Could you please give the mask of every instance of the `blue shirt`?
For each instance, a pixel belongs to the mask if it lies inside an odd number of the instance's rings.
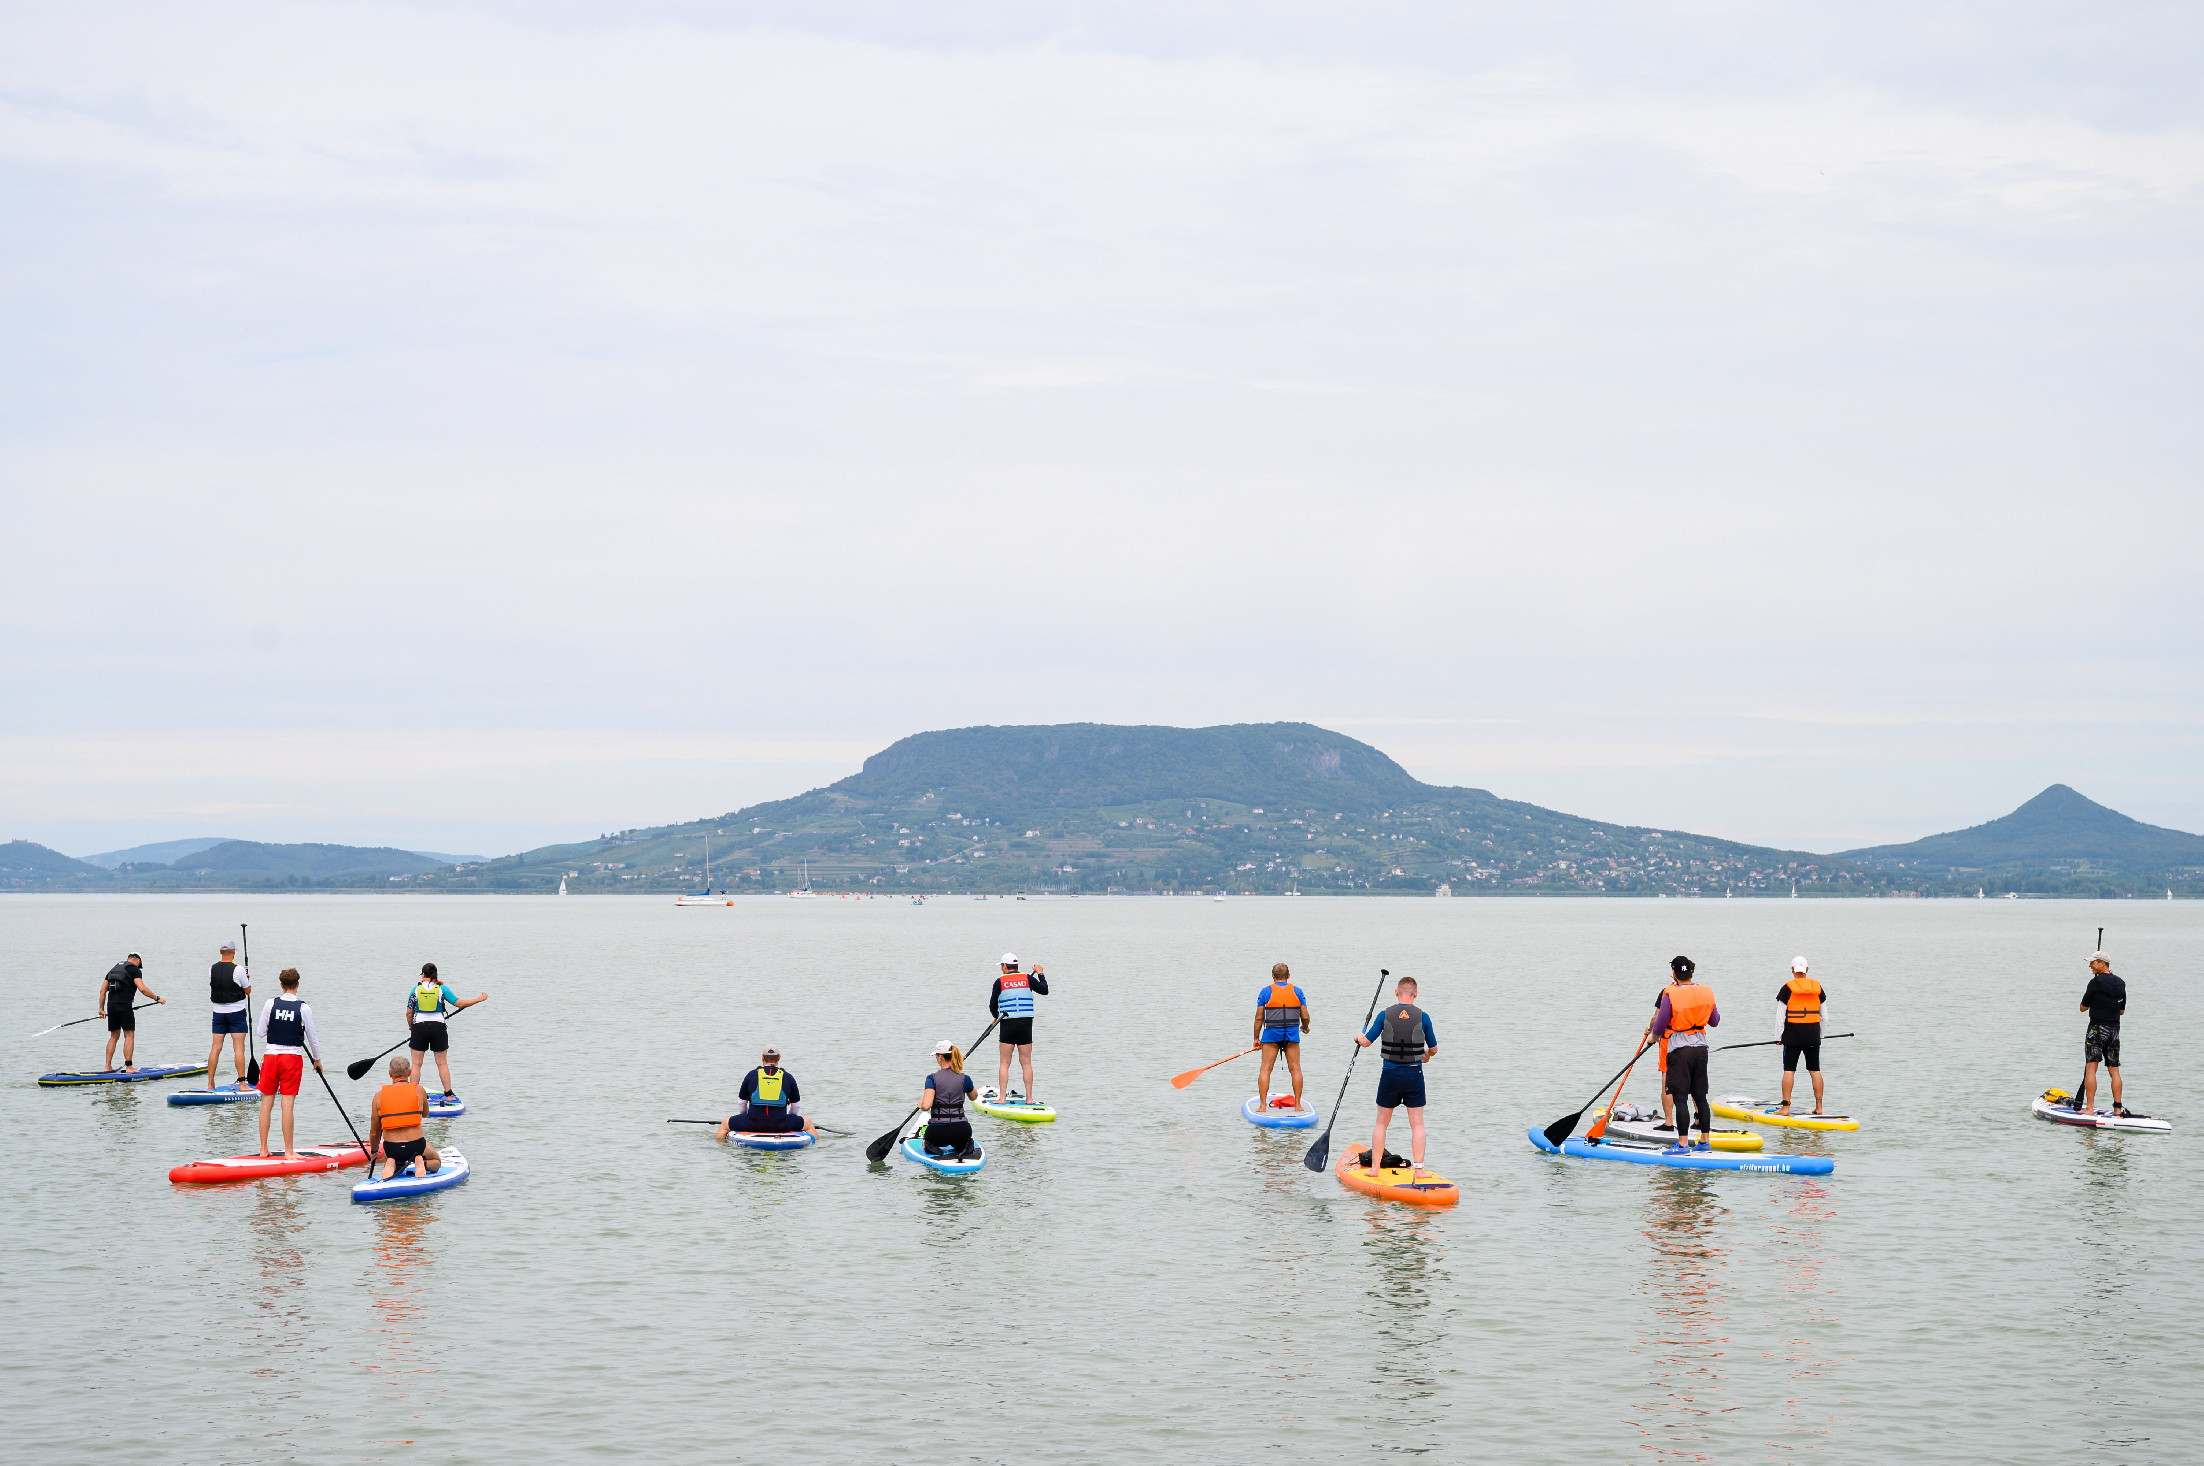
[[[1300,1033],[1300,1028],[1298,1024],[1281,1027],[1265,1027],[1258,1042],[1286,1042],[1297,1041]],[[1271,991],[1272,984],[1266,982],[1259,990],[1256,1001],[1257,1010],[1262,1009]],[[1305,991],[1297,984],[1292,989],[1297,1000],[1306,1008]]]
[[[1384,1013],[1380,1012],[1365,1031],[1364,1036],[1374,1044],[1378,1043],[1382,1035],[1385,1019]],[[1427,1049],[1435,1048],[1437,1043],[1434,1027],[1429,1012],[1423,1012],[1422,1019],[1424,1042]],[[1383,1069],[1415,1074],[1421,1068],[1417,1065],[1396,1064],[1390,1061],[1383,1061]]]
[[[409,1026],[415,1020],[441,1021],[445,1015],[441,1013],[421,1013],[417,1007],[415,994],[421,983],[415,982],[409,986],[407,1000],[409,1016]],[[455,1010],[460,1001],[457,994],[446,985],[439,984],[441,1003]]]

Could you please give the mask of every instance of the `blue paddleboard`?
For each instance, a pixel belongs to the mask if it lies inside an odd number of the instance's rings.
[[[1267,1109],[1260,1107],[1256,1096],[1248,1095],[1241,1108],[1242,1116],[1257,1127],[1280,1129],[1300,1129],[1313,1127],[1319,1119],[1318,1113],[1311,1108],[1295,1109],[1273,1107]]]
[[[455,1095],[434,1093],[429,1093],[427,1112],[429,1118],[450,1119],[466,1113],[466,1104]]]
[[[50,1073],[40,1076],[37,1082],[41,1087],[59,1087],[111,1083],[133,1083],[165,1078],[205,1074],[206,1064],[154,1066],[125,1070]]]
[[[1538,1128],[1527,1132],[1532,1144],[1542,1152],[1573,1157],[1699,1170],[1752,1171],[1802,1175],[1826,1175],[1834,1171],[1834,1161],[1827,1157],[1773,1154],[1718,1152],[1671,1155],[1659,1147],[1620,1142],[1593,1143],[1573,1138],[1557,1149]]]
[[[985,1151],[975,1145],[976,1154],[969,1159],[962,1160],[928,1155],[922,1146],[926,1127],[922,1125],[917,1132],[902,1143],[901,1150],[906,1158],[931,1169],[949,1174],[967,1174],[979,1171],[985,1164]]]
[[[465,1157],[454,1151],[440,1151],[441,1167],[433,1173],[417,1174],[420,1162],[409,1163],[397,1176],[387,1179],[362,1181],[352,1188],[351,1198],[354,1203],[368,1203],[414,1196],[450,1188],[466,1182],[471,1168]]]
[[[809,1132],[749,1132],[731,1131],[727,1139],[745,1147],[762,1150],[791,1150],[804,1148],[815,1144],[816,1137]]]
[[[260,1097],[258,1089],[241,1081],[211,1089],[199,1088],[187,1088],[171,1092],[167,1097],[167,1102],[174,1106],[216,1105],[256,1100]]]

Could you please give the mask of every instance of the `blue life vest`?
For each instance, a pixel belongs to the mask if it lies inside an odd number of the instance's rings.
[[[999,1018],[1008,1019],[1034,1016],[1035,1007],[1028,974],[1021,972],[1010,972],[1001,974],[997,1008]]]
[[[268,1012],[266,1042],[272,1046],[303,1050],[305,1044],[304,1022],[301,1013],[303,1001],[295,995],[284,995],[271,1001]]]

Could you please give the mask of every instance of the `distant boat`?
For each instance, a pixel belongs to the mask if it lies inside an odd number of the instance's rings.
[[[676,896],[676,906],[689,906],[732,905],[732,900],[724,893],[713,895],[710,885],[710,854],[709,835],[706,840],[705,875],[705,890],[701,893],[681,893]]]
[[[1433,893],[1435,897],[1450,898],[1454,895],[1450,884],[1441,883]]]
[[[1214,902],[1222,902],[1226,900],[1226,895],[1221,891],[1212,898]]]
[[[808,876],[808,859],[803,862],[802,871],[802,885],[800,889],[789,893],[791,899],[816,899],[816,893],[810,888]]]
[[[557,894],[562,897],[568,894],[566,878],[562,876]]]
[[[1978,899],[1986,899],[1986,894],[1984,888],[1978,886]]]

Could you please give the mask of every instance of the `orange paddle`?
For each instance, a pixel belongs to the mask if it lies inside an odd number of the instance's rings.
[[[1586,1140],[1596,1142],[1603,1136],[1616,1104],[1636,1061],[1636,1056],[1626,1068],[1609,1101],[1586,1132]],[[1637,1057],[1641,1057],[1645,1049],[1641,1048]]]
[[[1227,1058],[1205,1066],[1184,1072],[1170,1080],[1173,1087],[1183,1089],[1208,1070],[1255,1052],[1261,1046],[1257,1045]]]

